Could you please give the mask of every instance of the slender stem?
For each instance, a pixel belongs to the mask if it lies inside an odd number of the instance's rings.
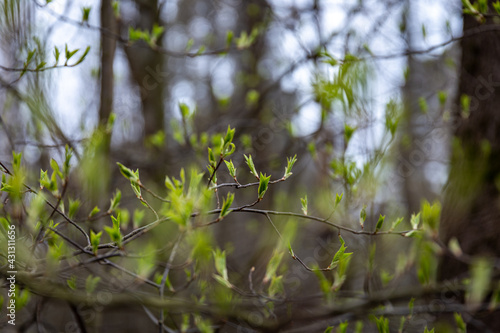
[[[171,252],[167,263],[163,273],[162,278],[159,289],[160,299],[163,300],[166,281],[168,277],[168,275],[174,259],[176,255],[178,247],[184,235],[184,232],[183,232],[179,234],[177,239]],[[163,311],[164,310],[160,309],[160,318],[158,324],[159,322],[160,328],[160,332],[162,332],[162,330],[164,319]]]
[[[106,259],[104,259],[104,263],[107,265],[109,265],[133,277],[146,283],[156,288],[159,288],[160,286],[154,282],[146,278],[140,276],[115,263]]]
[[[140,182],[139,186],[154,197],[155,198],[163,202],[170,203],[170,200],[165,199],[160,196],[146,187],[141,183]]]
[[[254,186],[258,186],[260,184],[259,182],[255,182],[246,184],[241,184],[237,182],[233,183],[225,183],[219,184],[211,188],[212,189],[216,189],[224,187],[234,187],[237,189],[250,187]],[[281,179],[274,180],[269,182],[269,184],[273,184],[281,182],[285,180],[285,178],[279,178]]]
[[[207,187],[208,189],[217,171],[221,164],[224,159],[221,157],[219,161],[211,175],[209,179],[207,185]]]

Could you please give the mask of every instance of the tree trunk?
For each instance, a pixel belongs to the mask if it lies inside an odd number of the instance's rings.
[[[133,79],[140,91],[141,102],[142,106],[142,113],[144,120],[144,131],[145,137],[152,135],[161,130],[164,130],[164,109],[163,96],[166,78],[164,74],[163,63],[164,56],[148,47],[145,42],[140,41],[133,47],[126,47],[124,48],[129,64]],[[136,0],[135,2],[138,8],[138,13],[132,22],[132,26],[143,31],[151,32],[154,24],[161,25],[158,8],[158,0]],[[158,46],[161,46],[161,37],[157,42]]]
[[[111,32],[117,34],[117,24],[113,9],[111,0],[102,0],[101,7],[101,26],[103,30],[101,33],[101,92],[100,97],[99,120],[101,124],[105,125],[113,108],[114,88],[114,72],[113,70],[114,58],[116,47],[116,38],[113,36],[107,35],[107,32]]]
[[[490,17],[481,25],[474,16],[464,15],[464,37],[461,42],[462,57],[457,108],[454,112],[454,133],[456,137],[453,144],[450,173],[445,195],[440,234],[445,245],[453,238],[457,239],[464,253],[470,255],[493,256],[500,257],[500,243],[498,239],[500,232],[500,207],[498,182],[500,173],[500,115],[498,108],[500,104],[500,68],[498,64],[500,57],[500,31],[493,31],[494,20]],[[468,270],[466,265],[456,260],[445,258],[441,264],[439,274],[441,279],[461,279]],[[483,322],[492,330],[500,325],[500,317],[495,313],[485,317],[475,313],[475,318]],[[486,327],[469,325],[468,332],[487,332]],[[479,30],[484,31],[471,36],[471,32]],[[470,99],[470,107],[462,101]]]

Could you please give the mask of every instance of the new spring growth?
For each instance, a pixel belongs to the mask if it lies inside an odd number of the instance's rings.
[[[231,159],[229,162],[224,160],[225,163],[231,176],[236,180],[236,168]]]
[[[271,175],[267,176],[266,175],[261,173],[259,179],[260,179],[259,183],[258,192],[258,200],[261,200],[266,192],[268,188],[269,181],[271,177]]]
[[[259,178],[259,176],[257,172],[251,155],[248,156],[244,155],[245,161],[246,159],[246,164],[247,164],[250,170],[250,173],[254,175],[258,180]]]
[[[308,206],[307,195],[305,195],[305,197],[300,199],[301,201],[302,209],[302,213],[303,211],[304,215],[307,215],[308,211]]]
[[[235,129],[231,129],[229,125],[225,136],[224,139],[221,139],[221,148],[220,146],[221,153],[221,157],[223,158],[230,155],[234,153],[235,149],[235,145],[232,142],[235,133]]]
[[[97,255],[98,249],[99,244],[100,246],[100,241],[102,233],[102,231],[96,234],[92,229],[90,232],[90,239],[93,253],[96,255]]]
[[[364,223],[366,219],[367,216],[366,211],[366,206],[365,204],[360,212],[360,217],[359,222],[362,229],[364,229]]]
[[[296,156],[295,154],[293,158],[287,158],[287,165],[285,169],[285,174],[284,172],[283,178],[284,180],[290,177],[292,174],[291,169],[292,171],[293,166],[297,160]]]
[[[116,162],[119,167],[120,171],[124,177],[130,180],[131,186],[136,196],[142,201],[144,201],[143,200],[140,187],[141,183],[139,177],[139,172],[138,168],[135,172],[121,164],[122,163]]]
[[[112,242],[116,243],[117,246],[121,248],[123,239],[120,228],[121,221],[121,217],[119,213],[116,218],[112,215],[111,218],[113,223],[113,227],[111,227],[105,226],[104,228],[105,230],[108,234]]]
[[[234,194],[232,193],[228,193],[227,198],[223,198],[223,202],[219,217],[219,220],[223,219],[226,216],[230,213],[230,208],[232,203],[234,199]]]

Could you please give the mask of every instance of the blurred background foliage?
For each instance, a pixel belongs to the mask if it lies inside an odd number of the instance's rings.
[[[476,319],[476,303],[495,301],[495,278],[498,273],[498,197],[497,118],[491,106],[497,98],[498,10],[493,1],[335,1],[219,0],[215,1],[109,0],[4,0],[0,5],[0,161],[2,165],[2,224],[18,226],[19,300],[26,299],[18,312],[20,331],[120,331],[157,330],[171,332],[323,331],[333,325],[338,332],[353,331],[423,331],[436,325],[440,332],[454,332],[466,323],[470,331],[496,327],[489,314]],[[433,302],[444,308],[440,312],[426,305]],[[437,263],[448,255],[451,267]],[[444,296],[443,278],[452,298]],[[291,178],[283,169],[294,166]],[[474,230],[467,229],[478,215]],[[489,259],[475,259],[487,253]]]

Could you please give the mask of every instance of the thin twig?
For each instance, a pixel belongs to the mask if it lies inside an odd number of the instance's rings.
[[[141,183],[140,182],[139,186],[154,197],[159,200],[163,202],[170,203],[170,200],[165,199],[160,196],[152,191],[148,188],[146,187]]]
[[[255,186],[257,186],[261,183],[257,182],[245,184],[241,184],[236,182],[237,183],[225,183],[219,184],[213,187],[210,188],[213,189],[217,189],[223,187],[234,187],[237,189],[250,187]],[[269,184],[273,184],[281,182],[285,180],[285,178],[279,178],[281,179],[274,180],[269,182]]]
[[[207,185],[207,187],[208,189],[217,171],[221,164],[224,159],[221,157],[219,161],[214,170],[209,178]]]
[[[163,329],[167,331],[169,333],[178,333],[165,325],[164,325],[162,321],[158,320],[156,317],[146,306],[142,305],[142,307],[146,313],[147,315],[152,321],[160,326],[160,331],[161,333]],[[161,309],[160,311],[162,311]]]
[[[132,272],[121,266],[113,262],[108,260],[109,259],[104,259],[104,263],[113,267],[137,279],[138,280],[140,280],[156,288],[159,288],[159,285],[152,281],[146,278],[142,277],[137,274]]]
[[[92,253],[88,251],[83,247],[71,239],[60,232],[56,229],[50,227],[47,229],[55,233],[69,243],[81,251],[86,253],[88,254],[92,254]]]
[[[184,235],[184,232],[181,232],[178,236],[178,237],[171,252],[167,263],[163,273],[159,289],[160,299],[163,299],[164,295],[165,286],[171,266],[176,255],[178,247]],[[160,333],[162,330],[163,323],[164,321],[163,310],[160,310],[160,317],[159,321],[160,327]]]

